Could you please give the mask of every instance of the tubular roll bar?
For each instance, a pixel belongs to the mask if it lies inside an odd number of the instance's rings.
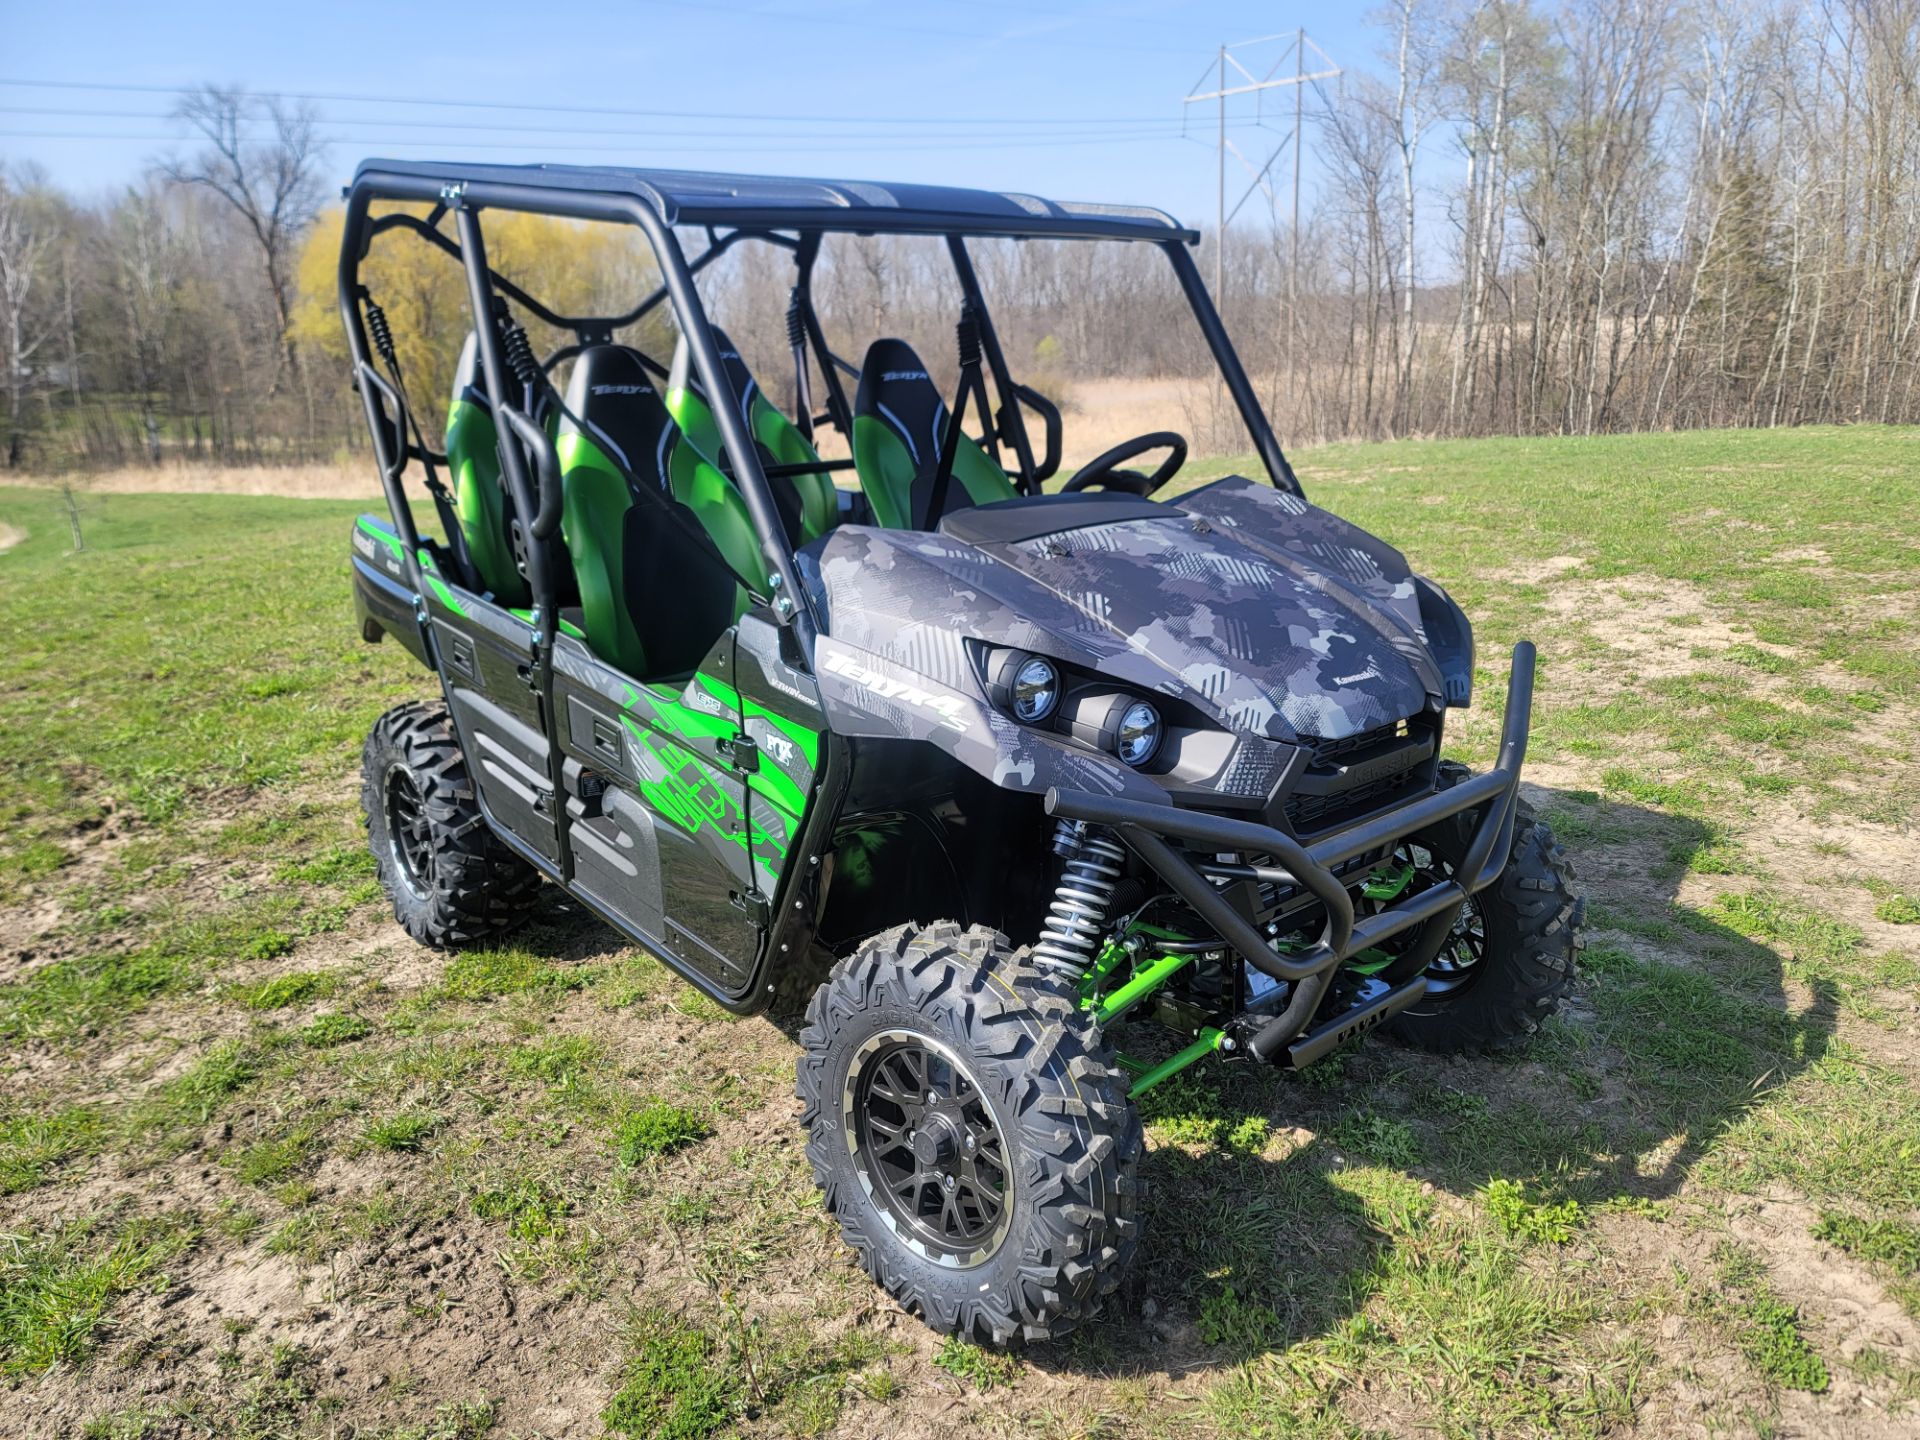
[[[777,584],[776,611],[794,627],[804,653],[811,657],[818,628],[756,448],[748,432],[693,279],[693,269],[670,223],[638,196],[490,181],[453,183],[419,175],[367,170],[358,176],[350,192],[346,234],[352,238],[373,198],[445,205],[455,216],[485,377],[492,396],[513,395],[490,300],[495,278],[488,266],[477,217],[481,209],[502,209],[635,225],[647,237],[662,274],[663,289],[679,316],[696,372],[706,392],[716,400],[714,415],[723,445],[737,459],[735,479],[755,525],[762,553]],[[508,488],[517,494],[528,489],[523,448],[503,432],[499,449]],[[344,287],[343,308],[355,360],[366,358],[364,325]],[[342,280],[352,280],[359,264],[355,246],[342,246]],[[396,520],[406,509],[403,497],[391,493],[388,500],[400,499]],[[554,628],[550,612],[544,629]]]
[[[755,210],[750,219],[688,215],[708,236],[705,251],[689,260],[677,235],[680,214],[629,191],[500,179],[466,180],[399,167],[362,169],[350,189],[339,272],[343,318],[371,426],[378,427],[385,388],[364,379],[371,354],[355,294],[359,264],[373,236],[391,229],[410,231],[459,260],[467,272],[483,370],[491,394],[510,395],[491,296],[504,295],[544,322],[574,332],[579,344],[596,342],[670,299],[678,315],[700,382],[716,401],[715,416],[723,445],[739,459],[735,476],[776,586],[775,608],[810,658],[819,623],[803,585],[764,471],[719,356],[693,276],[743,238],[762,239],[793,251],[799,271],[803,329],[822,367],[830,414],[843,425],[851,418],[839,371],[855,372],[828,348],[812,304],[811,278],[822,234],[845,231],[943,235],[962,288],[981,317],[983,348],[1002,406],[992,422],[1014,450],[1024,489],[1037,487],[1049,465],[1036,463],[1022,408],[1023,387],[1010,374],[964,241],[972,235],[1020,238],[1030,229],[1017,218],[922,214],[894,217],[883,209],[862,210],[857,223],[774,207]],[[662,285],[622,316],[598,320],[559,315],[488,265],[476,215],[490,208],[634,225],[647,237],[661,271]],[[1150,237],[1135,226],[1093,218],[1030,233],[1149,241],[1165,252],[1273,484],[1298,495],[1301,490],[1187,247],[1198,237],[1178,229]],[[382,455],[383,486],[407,549],[409,578],[419,592],[418,535],[389,460],[404,468],[407,449],[403,433],[398,456]],[[527,486],[527,457],[521,445],[501,434],[502,473],[510,492]],[[404,213],[368,218],[374,200],[425,203],[433,208],[427,219]],[[457,240],[439,228],[447,213],[454,214]],[[567,345],[546,361],[549,367],[578,349]]]
[[[1530,641],[1514,647],[1498,761],[1490,771],[1307,844],[1273,827],[1219,815],[1090,792],[1049,789],[1044,802],[1048,814],[1109,827],[1252,967],[1295,988],[1288,1007],[1257,1033],[1249,1048],[1263,1061],[1306,1028],[1336,969],[1355,955],[1458,906],[1497,879],[1505,867],[1514,834],[1518,785],[1527,745],[1536,653]],[[1455,874],[1370,916],[1356,918],[1347,884],[1331,868],[1467,811],[1481,809],[1467,851]],[[1295,956],[1279,954],[1255,925],[1234,909],[1185,852],[1168,843],[1169,837],[1202,847],[1209,855],[1228,852],[1272,857],[1276,867],[1254,866],[1259,877],[1299,884],[1324,903],[1326,920],[1316,944]]]

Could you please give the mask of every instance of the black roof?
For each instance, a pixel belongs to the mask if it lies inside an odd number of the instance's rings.
[[[1152,207],[1052,201],[1025,194],[928,185],[726,174],[716,172],[543,164],[517,165],[367,159],[356,169],[355,186],[370,180],[377,192],[380,177],[544,191],[560,195],[628,196],[650,206],[666,224],[859,231],[894,231],[1197,241],[1198,235]]]

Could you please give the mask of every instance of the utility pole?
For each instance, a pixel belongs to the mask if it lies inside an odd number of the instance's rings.
[[[1292,37],[1279,34],[1219,46],[1215,62],[1210,62],[1183,103],[1188,106],[1209,101],[1217,102],[1217,191],[1214,272],[1214,301],[1224,310],[1224,251],[1227,225],[1256,188],[1273,204],[1278,201],[1266,177],[1291,139],[1293,150],[1292,248],[1289,299],[1297,303],[1299,242],[1298,235],[1303,146],[1305,86],[1341,76],[1341,68],[1299,28]],[[1258,167],[1228,137],[1228,101],[1232,98],[1291,86],[1296,91],[1293,129]],[[1251,174],[1252,181],[1230,210],[1227,204],[1227,157],[1230,151]],[[1257,76],[1234,52],[1270,47],[1281,40],[1288,43],[1264,73]],[[1204,92],[1198,89],[1211,71],[1216,77],[1216,89]],[[1321,68],[1308,72],[1304,58],[1310,48]],[[1246,81],[1229,86],[1228,66]],[[1292,75],[1279,73],[1289,55],[1294,61]],[[1262,125],[1257,101],[1252,124]]]

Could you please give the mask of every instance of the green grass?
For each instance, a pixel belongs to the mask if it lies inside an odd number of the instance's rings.
[[[1889,1293],[1915,1318],[1920,1320],[1920,1225],[1894,1216],[1869,1220],[1846,1212],[1826,1211],[1812,1229],[1815,1237],[1835,1246],[1864,1263],[1887,1282]]]
[[[87,1106],[72,1106],[47,1114],[22,1114],[0,1117],[0,1195],[36,1188],[70,1159],[88,1153],[101,1139],[101,1117],[97,1109]]]
[[[950,1336],[942,1341],[932,1360],[934,1366],[977,1390],[986,1391],[1011,1383],[1019,1375],[1019,1362],[1010,1355],[996,1353],[954,1336]]]
[[[318,1016],[301,1030],[301,1039],[309,1048],[324,1049],[346,1044],[365,1038],[373,1032],[373,1024],[364,1017],[349,1013],[334,1013]]]
[[[1530,1198],[1524,1185],[1508,1179],[1495,1179],[1488,1184],[1484,1197],[1487,1209],[1508,1236],[1565,1244],[1572,1240],[1583,1221],[1583,1209],[1577,1201],[1570,1199],[1549,1203]]]
[[[634,1166],[649,1158],[665,1155],[693,1144],[706,1137],[712,1131],[699,1114],[689,1108],[660,1101],[651,1101],[638,1107],[619,1119],[615,1135],[618,1158],[622,1165]]]
[[[397,1153],[412,1153],[424,1149],[428,1140],[440,1129],[442,1122],[439,1116],[418,1112],[404,1112],[375,1119],[366,1127],[365,1138],[375,1149]]]
[[[1920,1306],[1913,1223],[1920,1210],[1920,1100],[1906,1004],[1920,977],[1912,884],[1895,864],[1871,875],[1852,825],[1897,835],[1920,808],[1920,667],[1903,580],[1920,570],[1916,432],[1869,429],[1332,447],[1298,457],[1311,496],[1394,543],[1455,594],[1477,627],[1476,708],[1450,721],[1449,751],[1480,764],[1491,756],[1510,644],[1541,645],[1531,757],[1542,810],[1583,871],[1595,932],[1576,1008],[1515,1057],[1438,1060],[1372,1038],[1297,1076],[1213,1061],[1147,1095],[1141,1254],[1124,1301],[1073,1338],[1016,1358],[919,1336],[843,1258],[791,1129],[792,1039],[758,1021],[730,1023],[657,964],[560,904],[507,942],[442,958],[404,944],[375,885],[351,781],[372,718],[427,684],[398,648],[358,642],[347,585],[347,504],[116,495],[89,500],[89,551],[70,557],[54,497],[0,488],[0,515],[30,538],[0,558],[0,606],[14,623],[0,665],[0,905],[59,918],[0,986],[0,1044],[15,1058],[0,1125],[0,1365],[90,1394],[79,1414],[105,1433],[290,1434],[319,1429],[422,1440],[550,1429],[513,1395],[578,1391],[561,1354],[607,1355],[606,1316],[637,1306],[590,1404],[614,1435],[915,1433],[935,1402],[982,1431],[1091,1436],[1620,1435],[1672,1414],[1680,1363],[1716,1378],[1705,1427],[1765,1430],[1782,1389],[1805,1390],[1809,1425],[1841,1430],[1825,1299],[1730,1252],[1699,1268],[1729,1206],[1783,1193],[1820,1209],[1824,1253]],[[193,1263],[244,1273],[261,1252],[332,1284],[330,1304],[383,1304],[425,1355],[461,1326],[498,1340],[530,1314],[552,1355],[514,1352],[529,1382],[502,1398],[451,1369],[333,1381],[334,1359],[181,1318],[179,1339],[218,1371],[192,1394],[144,1388],[180,1371],[130,1319],[191,1249]],[[1877,1407],[1910,1418],[1920,1392],[1911,1364],[1864,1350],[1846,1365]],[[1514,570],[1562,554],[1580,565],[1522,584]],[[1684,1362],[1662,1328],[1686,1313]]]
[[[820,1338],[801,1326],[773,1326],[729,1316],[712,1327],[658,1307],[642,1309],[631,1318],[624,1338],[629,1356],[618,1377],[618,1387],[600,1417],[608,1433],[638,1440],[700,1440],[729,1431],[735,1419],[746,1414],[776,1416],[784,1433],[808,1437],[828,1432],[840,1414],[851,1375],[881,1356],[882,1346],[861,1337]],[[1003,1366],[1010,1362],[989,1355],[987,1364]]]
[[[1717,1277],[1724,1290],[1712,1303],[1725,1323],[1733,1329],[1740,1350],[1763,1378],[1784,1389],[1817,1392],[1826,1390],[1831,1380],[1825,1362],[1803,1334],[1799,1312],[1781,1300],[1765,1279],[1765,1264],[1752,1252],[1727,1242],[1716,1250]]]
[[[281,1009],[303,1004],[332,993],[338,986],[338,977],[327,973],[300,972],[280,976],[244,991],[243,1002],[250,1009],[265,1011]]]
[[[194,1231],[190,1222],[171,1217],[129,1221],[116,1227],[97,1227],[81,1222],[31,1240],[15,1235],[0,1238],[0,1369],[13,1374],[41,1371],[58,1364],[76,1365],[87,1357],[112,1305],[122,1293],[157,1279],[163,1266],[193,1243]]]

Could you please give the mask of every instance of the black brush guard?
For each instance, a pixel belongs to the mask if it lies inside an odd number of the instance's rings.
[[[1309,1030],[1336,970],[1352,957],[1414,926],[1449,913],[1500,877],[1512,848],[1519,780],[1527,744],[1536,654],[1533,644],[1522,641],[1513,650],[1500,749],[1494,769],[1306,844],[1270,826],[1162,805],[1078,791],[1049,790],[1045,803],[1048,814],[1109,827],[1252,967],[1292,987],[1285,1008],[1255,1030],[1247,1048],[1257,1059],[1302,1066],[1420,1000],[1427,988],[1425,976],[1415,976]],[[1333,867],[1394,844],[1447,818],[1479,809],[1469,846],[1454,875],[1356,920],[1352,895]],[[1168,837],[1204,846],[1208,853],[1270,857],[1274,864],[1239,867],[1253,880],[1299,885],[1320,900],[1327,916],[1320,938],[1309,950],[1279,954],[1255,925],[1237,911],[1185,852],[1168,843]]]

